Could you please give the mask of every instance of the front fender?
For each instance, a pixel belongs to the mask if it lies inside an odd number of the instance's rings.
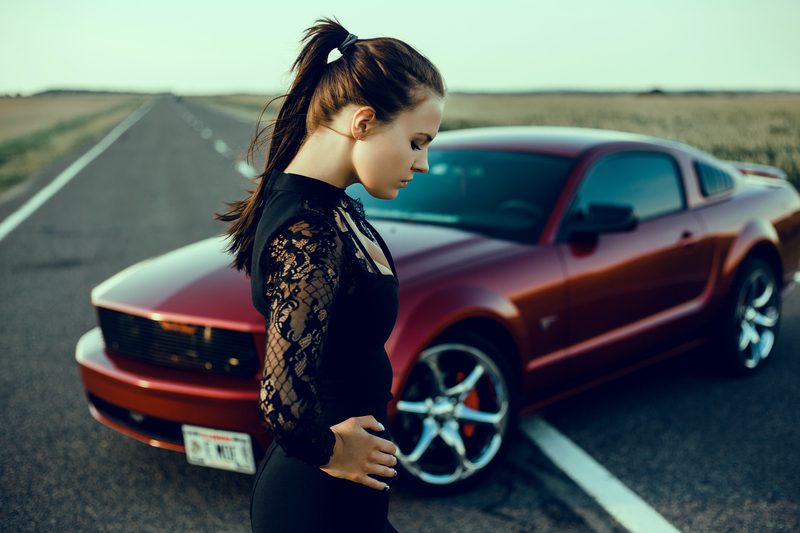
[[[480,318],[493,321],[508,331],[518,348],[519,354],[527,353],[528,335],[520,310],[511,301],[500,294],[484,288],[471,286],[453,286],[430,292],[422,297],[403,314],[407,319],[399,321],[393,333],[396,339],[392,348],[391,359],[394,372],[394,387],[396,391],[402,388],[421,351],[436,337],[444,331],[455,325],[468,319]]]

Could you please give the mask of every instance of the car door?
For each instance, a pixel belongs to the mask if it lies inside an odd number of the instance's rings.
[[[631,150],[604,155],[588,168],[562,220],[562,229],[572,218],[582,216],[590,204],[631,205],[638,222],[633,230],[599,234],[594,241],[566,241],[560,236],[556,245],[565,270],[568,324],[568,356],[571,379],[599,369],[652,355],[657,348],[679,340],[689,324],[708,279],[712,258],[707,248],[697,246],[702,230],[698,220],[686,207],[684,184],[677,161],[666,152]]]

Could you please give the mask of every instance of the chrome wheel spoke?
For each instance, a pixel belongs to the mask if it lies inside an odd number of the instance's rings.
[[[428,448],[432,442],[439,433],[439,425],[433,418],[426,418],[423,422],[423,429],[418,442],[414,448],[409,454],[404,456],[405,459],[412,462],[418,461]]]
[[[441,427],[440,434],[445,443],[450,447],[452,451],[457,464],[456,471],[470,470],[474,469],[474,464],[468,459],[465,446],[462,438],[458,430],[458,423],[452,420],[450,420]]]
[[[496,426],[501,422],[505,414],[505,410],[495,413],[479,411],[466,406],[462,404],[458,404],[454,411],[454,416],[458,419],[462,421],[472,422],[486,424],[490,424]]]
[[[760,336],[757,330],[751,323],[747,322],[746,325],[746,330],[749,337],[750,343],[752,345],[758,344],[760,340]]]
[[[767,314],[763,314],[755,311],[752,321],[757,324],[761,326],[770,328],[775,326],[777,322],[777,310],[774,308],[770,308],[767,312]]]
[[[398,411],[402,412],[418,414],[427,414],[430,409],[430,399],[426,399],[425,401],[409,401],[401,400],[397,402],[396,406]]]
[[[745,358],[744,363],[748,368],[753,368],[757,365],[761,358],[757,345],[751,343],[749,357]]]
[[[485,371],[484,367],[480,364],[476,364],[472,371],[458,384],[446,390],[445,394],[449,396],[459,396],[459,400],[465,398],[473,389],[479,380],[483,375]]]
[[[746,320],[742,320],[740,324],[740,330],[738,342],[738,347],[739,351],[744,351],[750,343],[750,335],[748,330],[749,324]]]
[[[439,353],[435,353],[421,360],[421,362],[427,366],[433,377],[437,387],[437,391],[441,394],[446,390],[443,373],[439,365]]]
[[[763,359],[767,357],[771,352],[774,342],[774,333],[768,330],[762,333],[762,341],[760,345],[760,358]]]
[[[763,307],[770,299],[774,291],[774,287],[772,283],[768,282],[761,295],[757,296],[752,301],[752,305],[755,307]]]

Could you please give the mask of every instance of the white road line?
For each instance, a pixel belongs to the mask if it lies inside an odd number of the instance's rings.
[[[123,133],[147,113],[154,103],[152,99],[143,104],[129,115],[113,129],[99,142],[83,155],[72,163],[49,183],[0,223],[0,242],[50,198],[54,195],[92,161],[104,151]]]
[[[239,161],[236,165],[237,171],[242,175],[247,178],[252,178],[259,174],[254,168],[245,161]]]
[[[213,143],[215,150],[220,154],[227,157],[231,151],[225,142],[220,139],[216,139]]]
[[[210,139],[214,135],[211,129],[203,126],[201,120],[188,111],[183,111],[180,116],[188,123],[192,125],[196,129],[201,132],[201,137],[206,140]],[[260,174],[250,165],[245,161],[241,160],[235,163],[236,170],[243,176],[249,179]],[[212,142],[215,151],[224,157],[229,158],[233,155],[229,146],[222,139],[214,139]]]
[[[679,531],[637,495],[616,478],[606,469],[572,441],[540,417],[535,415],[523,418],[519,426],[522,430],[543,452],[551,460],[596,501],[623,526],[633,533],[679,533]]]

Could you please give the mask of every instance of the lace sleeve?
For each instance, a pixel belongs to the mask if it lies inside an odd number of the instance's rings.
[[[269,249],[271,267],[266,280],[266,294],[270,303],[265,359],[260,388],[260,415],[286,453],[316,466],[328,464],[335,444],[335,434],[322,420],[322,407],[318,394],[318,374],[322,346],[326,333],[331,305],[340,283],[340,277],[343,266],[342,242],[331,222],[321,217],[310,215],[292,223],[277,233]]]

